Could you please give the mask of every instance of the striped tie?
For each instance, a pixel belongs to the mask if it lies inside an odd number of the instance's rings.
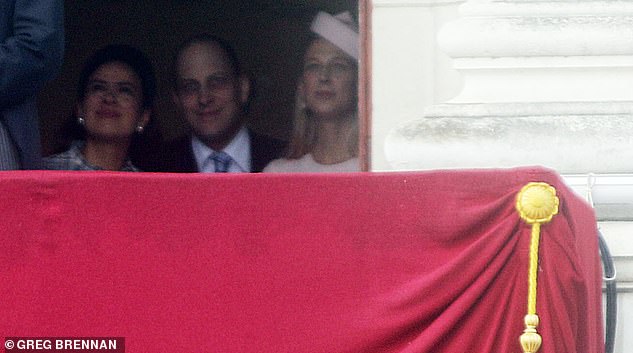
[[[212,161],[213,160],[215,172],[218,173],[224,173],[228,172],[232,159],[229,155],[222,151],[218,151],[220,152],[214,152],[214,153],[211,157]]]

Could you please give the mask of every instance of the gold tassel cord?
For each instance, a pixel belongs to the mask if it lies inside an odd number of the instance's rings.
[[[537,285],[538,261],[540,237],[540,223],[534,223],[532,226],[530,246],[529,261],[528,284],[529,282],[528,291],[528,306],[527,315],[536,315],[536,307]]]
[[[539,318],[536,312],[537,288],[537,280],[539,253],[540,231],[541,224],[551,221],[552,217],[558,213],[559,200],[556,194],[555,188],[545,183],[533,182],[525,185],[517,195],[516,209],[519,213],[521,218],[527,223],[532,225],[530,247],[529,262],[528,285],[528,297],[527,314],[524,319],[525,328],[524,333],[520,336],[520,340],[524,353],[534,353],[538,351],[543,340],[536,330],[539,324]]]

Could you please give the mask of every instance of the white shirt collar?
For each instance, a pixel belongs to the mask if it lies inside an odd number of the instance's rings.
[[[251,157],[250,136],[246,127],[242,127],[236,135],[222,151],[228,154],[233,160],[229,167],[229,172],[251,172]],[[215,151],[202,142],[199,138],[194,135],[191,140],[192,148],[199,172],[214,172],[214,168],[213,163],[207,163],[205,166],[205,162]]]

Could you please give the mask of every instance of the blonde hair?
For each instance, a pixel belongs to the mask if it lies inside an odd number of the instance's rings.
[[[311,152],[317,140],[318,134],[317,123],[308,110],[303,96],[298,89],[295,99],[295,105],[293,123],[293,131],[288,145],[288,149],[286,154],[286,158],[291,159],[298,159]],[[358,157],[358,113],[354,111],[351,117],[354,123],[353,131],[348,142],[348,150],[351,156]]]

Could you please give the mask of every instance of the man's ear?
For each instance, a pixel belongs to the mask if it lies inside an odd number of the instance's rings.
[[[243,105],[247,103],[250,97],[251,83],[249,79],[245,76],[240,76],[239,80],[240,96],[240,101]]]
[[[303,81],[304,80],[299,80],[298,84],[297,85],[296,97],[295,98],[297,103],[300,103],[302,109],[305,108],[305,100],[306,102],[305,93],[305,85]]]
[[[181,106],[180,101],[178,94],[174,88],[172,88],[171,91],[171,97],[172,101],[175,105],[179,107]]]

